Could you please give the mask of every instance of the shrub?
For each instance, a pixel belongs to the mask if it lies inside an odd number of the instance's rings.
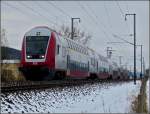
[[[18,66],[15,64],[1,64],[1,79],[2,83],[4,81],[25,81],[25,79],[22,73],[18,70]]]

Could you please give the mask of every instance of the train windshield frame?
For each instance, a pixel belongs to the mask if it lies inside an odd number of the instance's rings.
[[[49,36],[26,36],[26,56],[31,59],[40,59],[40,56],[45,56],[45,54],[46,52],[49,39]],[[38,57],[33,57],[36,56]]]

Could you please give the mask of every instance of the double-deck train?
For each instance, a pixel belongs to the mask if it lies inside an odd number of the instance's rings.
[[[80,79],[87,78],[96,79],[94,78],[105,79],[121,79],[124,73],[123,70],[118,67],[116,63],[106,57],[103,56],[92,49],[72,40],[61,35],[55,31],[45,26],[40,26],[33,28],[25,33],[23,40],[21,55],[21,64],[20,69],[28,80],[46,80],[57,79],[72,78],[76,78]]]

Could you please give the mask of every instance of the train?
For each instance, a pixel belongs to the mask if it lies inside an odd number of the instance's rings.
[[[38,26],[31,29],[25,33],[22,44],[21,57],[20,69],[28,81],[29,80],[43,80],[64,79],[69,78],[74,79],[96,79],[94,78],[103,79],[120,79],[124,77],[129,78],[125,70],[118,67],[117,63],[108,58],[103,56],[92,49],[82,44],[64,36],[58,33],[54,30],[46,26]]]

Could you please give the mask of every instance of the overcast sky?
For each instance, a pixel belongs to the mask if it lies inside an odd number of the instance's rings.
[[[6,33],[8,40],[8,44],[9,46],[17,49],[21,49],[22,40],[25,33],[27,31],[35,26],[44,25],[54,29],[59,30],[60,26],[65,25],[71,27],[71,17],[78,17],[82,20],[79,24],[78,20],[75,20],[74,25],[80,29],[92,35],[92,38],[88,45],[88,46],[92,48],[102,55],[106,56],[106,47],[111,47],[115,50],[113,53],[113,59],[119,63],[119,56],[123,56],[122,60],[122,64],[126,64],[133,69],[133,46],[129,44],[108,44],[108,42],[123,42],[112,35],[114,34],[119,36],[119,37],[129,41],[129,42],[133,42],[133,37],[127,35],[133,34],[133,16],[128,16],[126,22],[124,18],[125,13],[136,13],[136,32],[137,44],[143,45],[143,55],[145,59],[146,67],[148,67],[149,61],[149,5],[148,1],[85,1],[55,1],[57,2],[51,1],[20,1],[22,2],[16,1],[1,1],[1,28],[6,29],[7,33]],[[140,69],[140,46],[137,49],[137,69]]]

